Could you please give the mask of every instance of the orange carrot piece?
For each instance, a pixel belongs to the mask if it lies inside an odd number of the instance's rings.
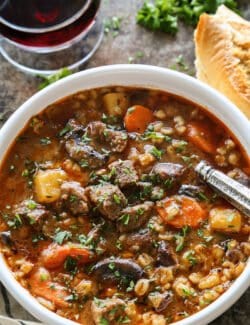
[[[51,244],[47,249],[43,251],[42,256],[42,260],[43,264],[46,268],[51,269],[56,268],[62,266],[68,256],[78,259],[78,263],[83,264],[89,261],[90,259],[90,251],[85,248],[75,246],[71,246],[67,245],[60,246],[56,244]]]
[[[143,106],[139,105],[135,105],[128,109],[126,114],[124,120],[125,127],[128,132],[134,132],[143,133],[146,129],[149,123],[153,122],[153,114],[151,110]]]
[[[201,206],[202,205],[195,200],[184,196],[173,196],[175,197],[168,198],[164,201],[163,201],[161,205],[157,207],[157,210],[162,219],[165,223],[177,228],[181,228],[187,225],[193,228],[198,227],[200,223],[206,219],[208,215],[207,210]]]
[[[43,268],[39,268],[36,272],[32,274],[28,281],[30,286],[31,293],[36,296],[39,297],[45,298],[46,300],[50,301],[60,308],[65,308],[69,307],[69,303],[64,299],[70,294],[67,291],[66,287],[64,287],[58,284],[51,281],[49,272],[45,269]]]
[[[201,150],[207,153],[213,154],[216,150],[216,147],[214,139],[213,130],[208,128],[208,126],[196,121],[192,122],[187,125],[187,139]]]

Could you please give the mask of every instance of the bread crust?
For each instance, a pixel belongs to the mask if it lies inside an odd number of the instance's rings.
[[[239,16],[224,6],[220,6],[215,15],[202,14],[195,32],[195,42],[197,78],[209,84],[224,94],[233,102],[250,118],[250,23]]]

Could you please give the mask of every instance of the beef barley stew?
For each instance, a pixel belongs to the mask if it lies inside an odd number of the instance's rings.
[[[143,325],[164,325],[183,319],[207,306],[225,292],[244,269],[250,253],[249,231],[250,227],[248,219],[201,182],[194,171],[196,165],[202,158],[245,185],[250,183],[250,167],[248,159],[237,141],[221,123],[198,106],[186,100],[158,90],[122,87],[111,87],[83,91],[65,98],[51,105],[39,114],[33,117],[11,146],[1,166],[0,181],[0,224],[1,250],[16,279],[44,306],[62,316],[84,325],[116,325],[120,324]]]

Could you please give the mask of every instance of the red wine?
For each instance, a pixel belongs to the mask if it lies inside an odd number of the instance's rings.
[[[49,47],[59,45],[71,40],[84,31],[92,22],[98,10],[101,0],[26,0],[0,0],[0,33],[7,38],[15,42],[26,46],[39,47]]]

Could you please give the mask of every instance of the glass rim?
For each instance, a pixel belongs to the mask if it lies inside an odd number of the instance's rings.
[[[55,31],[59,29],[61,29],[73,23],[78,19],[86,12],[90,5],[93,0],[86,0],[86,1],[85,5],[72,16],[61,23],[57,24],[56,25],[44,28],[31,28],[25,27],[18,25],[13,24],[9,22],[1,16],[0,17],[0,23],[12,29],[22,32],[32,33],[36,34],[50,32]]]

